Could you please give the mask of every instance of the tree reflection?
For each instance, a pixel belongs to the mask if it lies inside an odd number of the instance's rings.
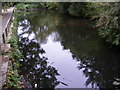
[[[44,50],[40,48],[40,44],[42,43],[46,43],[47,39],[47,38],[52,32],[56,30],[56,27],[59,23],[60,19],[58,15],[52,12],[40,11],[39,12],[36,11],[32,12],[24,12],[16,13],[16,18],[19,23],[18,33],[19,37],[19,48],[21,53],[22,53],[24,58],[20,60],[21,64],[20,70],[21,72],[21,76],[22,74],[25,80],[24,82],[29,82],[32,86],[33,88],[36,83],[39,88],[53,88],[59,84],[60,83],[66,85],[66,84],[62,82],[57,80],[56,76],[60,75],[59,74],[55,68],[50,66],[48,62],[47,63],[47,58],[42,55],[42,54],[46,52]],[[54,18],[53,16],[54,14]]]
[[[83,72],[86,77],[88,77],[87,82],[86,80],[86,85],[92,84],[92,87],[107,88],[115,88],[115,85],[114,87],[113,83],[115,79],[115,78],[119,78],[119,67],[120,69],[119,64],[120,63],[118,59],[116,61],[114,58],[114,61],[109,58],[110,59],[106,59],[96,60],[98,58],[90,57],[83,56],[83,58],[82,56],[79,64],[78,67],[79,71],[81,69],[83,69]]]
[[[27,37],[22,38],[22,36],[19,42],[19,47],[20,51],[23,55],[23,57],[25,58],[21,59],[20,64],[21,62],[20,72],[22,76],[23,74],[25,81],[28,81],[33,88],[36,83],[37,85],[37,87],[40,88],[53,88],[59,84],[59,82],[56,77],[56,76],[60,75],[59,74],[55,68],[49,65],[48,66],[47,58],[41,55],[42,54],[46,52],[42,49],[40,47],[36,40],[32,39],[33,40],[29,40],[29,38]]]
[[[64,47],[64,49],[69,49],[72,54],[73,58],[78,62],[79,62],[77,69],[80,70],[82,69],[85,76],[88,78],[86,82],[86,86],[88,86],[90,84],[91,84],[93,88],[98,88],[96,87],[103,88],[115,88],[115,85],[114,87],[113,83],[115,79],[116,78],[120,78],[120,65],[120,61],[119,50],[118,50],[114,48],[109,48],[109,45],[106,45],[101,39],[97,37],[96,32],[91,29],[93,28],[86,23],[84,23],[84,25],[80,27],[72,25],[68,27],[64,26],[63,27],[59,27],[58,33],[60,34],[59,37],[60,35],[59,39],[61,43]],[[78,20],[67,20],[68,22],[65,21],[65,23],[67,23],[71,21],[75,22]]]
[[[42,54],[46,52],[40,48],[39,44],[44,43],[46,43],[47,39],[48,36],[53,32],[55,32],[55,37],[54,41],[60,41],[64,49],[69,49],[72,54],[72,57],[78,62],[79,62],[78,66],[78,70],[82,69],[85,76],[88,78],[86,82],[86,86],[90,84],[91,84],[94,89],[94,87],[105,88],[114,88],[113,83],[114,79],[116,78],[120,78],[120,65],[120,58],[118,50],[117,50],[113,48],[109,48],[109,45],[107,45],[95,34],[97,34],[93,28],[91,28],[91,22],[84,20],[76,20],[71,18],[65,17],[62,19],[56,14],[44,12],[45,13],[37,12],[32,12],[28,14],[27,13],[19,16],[18,19],[20,19],[20,27],[22,27],[22,31],[25,32],[19,35],[20,44],[20,49],[21,53],[23,53],[24,57],[21,61],[22,65],[20,69],[22,70],[21,74],[23,74],[27,81],[29,81],[32,86],[37,83],[39,88],[40,87],[54,87],[60,83],[56,78],[55,76],[59,75],[56,69],[48,65],[47,58],[46,58],[40,54]],[[34,35],[36,39],[30,39],[30,34],[34,34]],[[27,32],[27,37],[23,37]],[[19,18],[23,15],[23,19]],[[35,13],[33,14],[31,16],[31,13]]]
[[[30,33],[28,34],[33,33],[34,33],[36,37],[36,39],[37,39],[39,43],[46,43],[48,37],[52,32],[56,31],[56,28],[59,24],[61,20],[60,15],[58,13],[51,11],[41,11],[37,12],[39,11],[35,11],[33,12],[22,12],[18,14],[16,14],[17,18],[17,19],[19,22],[19,27],[21,27],[24,32],[23,34],[26,33]]]

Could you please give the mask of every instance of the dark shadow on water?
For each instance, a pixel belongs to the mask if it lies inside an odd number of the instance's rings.
[[[41,49],[39,45],[34,39],[30,40],[27,38],[21,38],[21,41],[19,43],[19,47],[20,51],[23,55],[24,58],[20,60],[21,67],[20,68],[20,72],[21,70],[20,74],[23,75],[24,79],[25,79],[24,82],[29,82],[30,85],[28,85],[28,87],[31,86],[34,87],[36,83],[37,85],[37,87],[40,88],[53,88],[59,84],[59,82],[56,77],[56,76],[60,75],[59,74],[55,68],[47,64],[50,64],[47,62],[47,58],[43,56],[40,55],[46,52],[42,49]]]
[[[120,57],[119,53],[120,49],[119,47],[113,47],[108,44],[105,43],[102,39],[97,36],[95,31],[88,25],[89,26],[83,26],[80,28],[74,27],[76,26],[66,27],[59,27],[59,29],[58,31],[60,35],[60,41],[64,49],[69,49],[72,54],[73,59],[74,59],[79,63],[77,68],[79,69],[77,70],[83,70],[84,75],[88,78],[85,84],[86,84],[86,86],[91,84],[92,86],[92,88],[117,88],[117,86],[113,85],[113,83],[115,80],[120,78],[120,61]],[[64,31],[61,30],[65,29],[64,30]],[[67,21],[69,22],[68,19]]]

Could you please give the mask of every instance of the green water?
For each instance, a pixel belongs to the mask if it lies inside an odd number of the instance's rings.
[[[99,37],[97,33],[97,29],[93,28],[93,27],[95,23],[91,21],[83,19],[76,18],[60,15],[59,13],[51,11],[33,11],[28,12],[20,12],[17,14],[17,18],[19,22],[18,32],[19,40],[19,48],[24,57],[24,58],[20,60],[21,65],[20,70],[20,74],[23,75],[24,81],[25,82],[27,82],[28,86],[33,87],[37,84],[37,87],[42,88],[50,87],[55,88],[107,88],[111,88],[116,87],[112,84],[116,78],[120,78],[120,65],[120,60],[119,49],[115,47],[114,48],[110,45],[104,42],[104,40],[100,38]]]

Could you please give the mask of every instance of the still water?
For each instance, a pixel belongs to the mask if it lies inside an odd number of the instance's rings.
[[[120,60],[119,49],[111,46],[107,44],[100,38],[99,37],[97,33],[97,29],[93,28],[94,24],[94,23],[88,20],[81,19],[65,16],[63,16],[56,12],[50,11],[34,11],[32,12],[20,12],[16,14],[16,19],[18,20],[19,24],[18,28],[19,46],[20,51],[24,57],[20,61],[21,65],[20,69],[20,73],[23,77],[25,83],[26,82],[27,83],[29,87],[33,87],[36,85],[41,88],[47,87],[58,88],[110,88],[114,87],[113,83],[116,78],[120,78],[120,65]]]

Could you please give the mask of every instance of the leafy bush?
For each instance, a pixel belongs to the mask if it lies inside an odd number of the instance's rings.
[[[19,77],[18,72],[19,71],[15,70],[13,71],[8,71],[7,74],[7,88],[21,88],[20,85]]]
[[[120,45],[120,14],[119,16],[120,8],[120,3],[109,3],[109,9],[104,12],[100,14],[100,18],[97,24],[97,26],[99,30],[99,35],[106,39],[106,41],[111,43],[115,45]]]
[[[10,48],[11,51],[9,53],[10,58],[11,62],[10,60],[11,65],[8,70],[7,74],[6,87],[9,88],[20,88],[20,78],[18,73],[18,69],[20,65],[19,61],[22,57],[22,55],[19,50],[18,47],[18,37],[16,36],[16,32],[18,23],[17,22],[15,18],[14,20],[12,30],[12,34],[10,39],[9,42],[11,46],[11,50]]]
[[[41,8],[54,9],[58,8],[57,7],[56,3],[52,2],[40,2],[39,5]]]
[[[36,3],[20,3],[15,6],[15,10],[25,10],[33,8],[38,8],[40,6]]]
[[[20,3],[15,6],[15,10],[25,10],[35,8],[41,8],[52,9],[56,9],[57,8],[57,4],[53,2],[42,2],[38,3]]]
[[[57,7],[57,6],[54,2],[51,2],[47,3],[48,10],[49,9],[56,9]]]
[[[17,4],[15,7],[15,10],[22,10],[26,9],[26,6],[25,8],[24,3],[19,3],[21,4]]]
[[[85,6],[86,8],[86,3],[71,3],[71,4],[68,9],[70,15],[75,16],[81,16],[85,14],[85,8],[86,10]]]
[[[86,5],[86,9],[85,13],[87,17],[90,17],[94,19],[99,18],[101,13],[102,13],[108,9],[109,7],[108,8],[108,3],[98,2],[88,2]]]

